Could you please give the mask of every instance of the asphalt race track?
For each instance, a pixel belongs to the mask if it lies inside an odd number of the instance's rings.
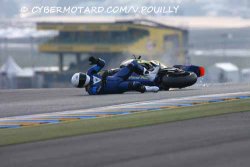
[[[250,159],[249,160],[250,150],[250,112],[246,113],[231,114],[222,116],[197,119],[179,122],[139,128],[130,129],[110,132],[81,136],[53,140],[5,147],[0,147],[0,157],[1,167],[11,167],[15,166],[22,167],[44,166],[63,167],[87,167],[91,166],[98,167],[114,166],[125,167],[129,166],[141,167],[139,166],[147,167],[158,166],[181,167],[185,166],[196,167],[249,167]]]
[[[214,117],[203,118],[158,125],[139,128],[127,129],[95,134],[57,139],[47,141],[0,147],[0,167],[9,167],[16,166],[20,167],[49,166],[60,167],[65,166],[84,167],[93,166],[97,167],[110,166],[141,166],[145,167],[158,166],[183,167],[181,166],[204,167],[248,167],[250,163],[250,135],[249,131],[250,127],[250,112],[238,113]],[[236,85],[228,84],[226,85],[215,85],[207,87],[196,86],[191,88],[173,91],[165,92],[141,94],[135,93],[130,93],[121,95],[87,96],[85,93],[75,89],[54,89],[32,90],[16,90],[0,91],[0,111],[1,117],[37,113],[41,113],[102,106],[116,104],[139,101],[191,96],[248,91],[250,90],[250,84],[244,84]]]
[[[66,89],[48,89],[26,90],[0,90],[0,117],[15,116],[31,114],[44,113],[69,110],[90,108],[97,107],[107,106],[117,104],[149,100],[154,100],[172,98],[181,97],[185,97],[197,95],[203,95],[223,93],[239,92],[246,91],[250,91],[250,84],[225,84],[221,85],[213,85],[202,87],[204,86],[196,86],[194,87],[171,91],[164,91],[156,93],[131,93],[112,95],[104,95],[92,96],[88,95],[83,89],[76,89],[72,88]]]

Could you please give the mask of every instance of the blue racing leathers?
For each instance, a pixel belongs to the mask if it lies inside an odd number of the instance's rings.
[[[118,69],[118,71],[112,75],[110,76],[104,76],[99,74],[100,70],[105,66],[105,61],[101,59],[100,58],[96,65],[92,66],[88,71],[87,73],[90,77],[90,83],[86,88],[87,92],[91,95],[102,94],[108,94],[125,93],[123,92],[134,90],[134,91],[145,92],[145,86],[139,81],[129,81],[128,79],[132,74],[134,72],[140,75],[143,75],[144,67],[143,67],[139,64],[138,64],[136,60],[133,61],[125,67]]]
[[[100,71],[105,65],[105,61],[101,59],[100,58],[96,65],[92,66],[87,72],[87,75],[91,76],[90,77],[90,82],[88,86],[86,87],[86,91],[91,95],[100,94],[101,90],[102,87],[103,89],[102,83],[103,85],[102,76],[97,72],[101,72]]]

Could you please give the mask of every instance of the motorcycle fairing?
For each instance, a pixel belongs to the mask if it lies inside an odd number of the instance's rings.
[[[205,75],[205,68],[201,66],[196,66],[192,65],[186,66],[188,65],[174,65],[173,67],[181,69],[185,71],[192,72],[193,72],[198,76],[196,77],[201,77]]]

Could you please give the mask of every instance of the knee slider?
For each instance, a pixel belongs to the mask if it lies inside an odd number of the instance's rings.
[[[135,68],[138,64],[136,60],[134,60],[126,66],[130,67],[128,68]]]
[[[133,66],[135,65],[131,63],[126,66],[130,69],[134,69],[135,66]]]

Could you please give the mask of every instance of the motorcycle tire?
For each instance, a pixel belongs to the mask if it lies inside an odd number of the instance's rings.
[[[180,74],[175,75],[173,74],[169,75],[165,75],[162,77],[162,81],[161,86],[163,88],[168,88],[166,89],[173,88],[182,88],[186,87],[191,86],[197,82],[197,75],[195,73],[191,72],[185,72],[185,75],[178,75]]]

